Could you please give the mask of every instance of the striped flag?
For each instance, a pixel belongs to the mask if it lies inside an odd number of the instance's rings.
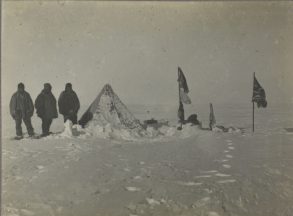
[[[189,91],[186,79],[180,67],[178,67],[178,77],[179,91],[179,95],[180,101],[186,104],[191,104],[191,100],[188,95]]]
[[[252,102],[255,102],[257,104],[258,108],[261,107],[266,108],[267,106],[266,96],[265,91],[261,85],[259,83],[255,76],[254,75],[253,91]]]

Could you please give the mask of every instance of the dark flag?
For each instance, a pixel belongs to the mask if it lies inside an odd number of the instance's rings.
[[[267,107],[267,104],[265,91],[262,87],[257,80],[255,76],[254,75],[253,91],[252,102],[258,103],[257,104],[258,109],[259,107],[263,107],[263,108]]]
[[[187,95],[189,91],[185,76],[184,75],[180,67],[178,67],[178,77],[179,91],[179,95],[180,101],[186,104],[191,104],[191,101],[188,95]]]

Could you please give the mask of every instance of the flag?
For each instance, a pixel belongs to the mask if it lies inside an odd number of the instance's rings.
[[[209,118],[210,124],[209,125],[211,129],[216,123],[215,114],[214,116],[213,106],[211,102],[210,104],[210,114]]]
[[[265,91],[261,85],[260,85],[255,76],[254,75],[253,91],[252,102],[258,103],[257,104],[258,109],[259,107],[263,107],[263,108],[267,107],[267,104]]]
[[[179,95],[180,101],[186,104],[191,104],[191,101],[188,95],[187,95],[189,92],[188,86],[186,80],[186,79],[180,67],[178,67],[178,81],[177,79],[179,86]]]

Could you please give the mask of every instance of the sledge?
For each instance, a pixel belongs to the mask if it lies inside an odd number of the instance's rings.
[[[153,118],[152,119],[146,120],[144,121],[143,128],[152,127],[155,129],[157,129],[163,126],[169,126],[169,122],[168,121],[163,119],[159,120],[157,120]]]

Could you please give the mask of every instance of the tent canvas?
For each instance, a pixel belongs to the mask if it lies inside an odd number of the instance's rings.
[[[105,125],[109,124],[114,127],[132,129],[143,129],[138,119],[136,119],[132,113],[128,109],[114,92],[112,88],[108,83],[103,88],[99,94],[89,107],[85,113],[84,113],[79,121],[79,123],[82,127],[86,127],[90,123],[94,124]]]

